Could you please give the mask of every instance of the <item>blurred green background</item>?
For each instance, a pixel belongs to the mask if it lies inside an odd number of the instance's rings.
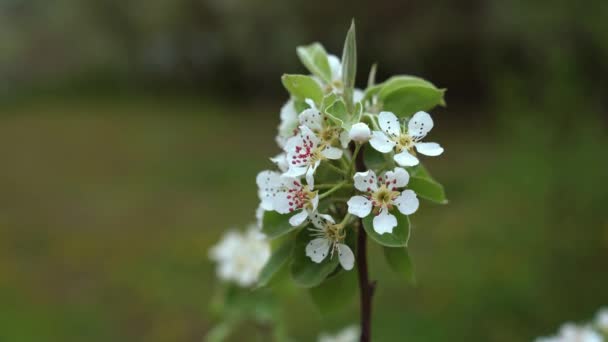
[[[363,86],[371,63],[378,62],[380,81],[392,74],[417,74],[447,89],[448,108],[433,111],[436,127],[431,136],[447,149],[442,158],[427,158],[429,170],[445,185],[451,204],[442,207],[427,202],[412,218],[415,225],[409,248],[417,269],[418,286],[410,287],[388,270],[378,248],[371,248],[371,276],[378,281],[374,321],[374,341],[524,341],[555,331],[561,322],[589,320],[599,306],[608,304],[608,23],[608,2],[603,0],[573,1],[561,0],[365,1],[157,0],[153,1],[87,0],[1,0],[0,5],[0,259],[0,341],[200,341],[216,320],[207,309],[217,283],[206,251],[226,229],[251,223],[257,203],[255,173],[271,165],[267,158],[279,152],[273,141],[280,107],[288,96],[279,83],[282,72],[304,73],[295,54],[295,46],[318,40],[338,55],[351,18],[356,17],[359,52],[359,85]],[[320,330],[331,331],[358,320],[355,299],[336,315],[322,317],[304,292],[295,292],[286,302],[290,332],[301,341],[312,341]],[[251,340],[257,329],[246,326],[234,341]]]

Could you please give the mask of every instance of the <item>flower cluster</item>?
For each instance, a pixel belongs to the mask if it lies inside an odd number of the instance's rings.
[[[541,337],[534,340],[537,342],[601,342],[608,341],[608,308],[600,309],[594,321],[589,324],[579,325],[572,323],[566,323],[562,325],[557,335],[548,337]]]
[[[230,282],[233,282],[242,287],[249,287],[256,283],[260,271],[270,257],[270,246],[264,235],[259,231],[259,227],[255,226],[250,226],[246,232],[239,232],[235,230],[228,231],[216,245],[212,247],[209,253],[210,258],[217,262],[217,275],[219,279]]]

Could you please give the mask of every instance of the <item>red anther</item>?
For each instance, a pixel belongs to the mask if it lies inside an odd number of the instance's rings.
[[[395,184],[396,184],[396,179],[393,179],[392,183]]]
[[[370,178],[369,181],[370,185],[371,184],[373,183],[373,179]]]
[[[292,206],[293,206],[293,202],[289,202],[289,205]]]
[[[367,189],[368,192],[372,190],[371,189],[369,186]]]

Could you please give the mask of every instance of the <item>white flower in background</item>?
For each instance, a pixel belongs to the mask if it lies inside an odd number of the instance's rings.
[[[260,229],[261,230],[263,226],[263,219],[265,211],[261,204],[257,207],[255,215],[256,217],[256,222],[258,229]]]
[[[234,282],[240,286],[245,287],[251,286],[257,281],[259,273],[270,257],[271,253],[270,246],[264,236],[257,227],[251,227],[245,232],[229,231],[224,235],[219,243],[212,247],[208,256],[218,264],[216,269],[217,275],[220,279],[225,281]]]
[[[343,243],[346,235],[344,227],[335,224],[334,220],[330,215],[320,214],[315,214],[310,218],[315,228],[309,228],[315,238],[308,243],[305,249],[306,254],[314,263],[320,263],[328,256],[333,259],[334,252],[337,252],[340,263],[345,270],[351,270],[354,265],[354,255],[349,246]]]
[[[599,329],[608,334],[608,308],[603,308],[598,311],[598,312],[595,319],[595,323]]]
[[[311,189],[314,187],[314,173],[322,160],[329,159],[338,159],[342,157],[342,150],[322,143],[312,130],[306,126],[300,126],[298,134],[288,140],[285,149],[287,156],[287,161],[289,165],[289,170],[283,175],[291,177],[299,177],[306,174],[306,180]]]
[[[385,153],[395,150],[394,160],[401,166],[416,166],[420,161],[413,155],[415,146],[416,151],[424,155],[431,156],[437,156],[443,153],[443,149],[439,144],[432,142],[420,142],[433,127],[433,122],[431,117],[428,113],[419,111],[409,120],[407,132],[402,132],[398,118],[392,112],[381,112],[378,117],[378,122],[382,131],[373,131],[370,143],[373,148],[380,152]]]
[[[289,177],[282,177],[282,183],[280,188],[274,197],[273,206],[274,210],[282,214],[286,214],[301,211],[289,218],[289,223],[293,226],[297,226],[303,223],[306,219],[315,215],[319,201],[318,192],[311,190],[308,185],[304,185],[297,179]]]
[[[360,122],[361,123],[357,123],[352,126],[349,132],[349,139],[359,143],[364,143],[368,141],[369,140],[371,136],[371,132],[369,127],[367,124]]]
[[[602,342],[604,341],[601,335],[594,331],[591,327],[587,326],[578,326],[574,324],[570,323],[566,323],[561,327],[558,335],[549,337],[541,337],[536,339],[535,342]]]
[[[387,171],[382,177],[376,178],[376,174],[371,170],[364,172],[357,172],[354,176],[354,185],[356,189],[367,194],[350,197],[348,203],[348,212],[361,218],[367,217],[373,211],[375,215],[373,222],[374,229],[378,234],[391,233],[394,227],[397,226],[397,218],[389,212],[395,206],[403,215],[409,215],[415,212],[419,205],[419,201],[414,191],[409,190],[398,191],[409,183],[409,175],[405,169],[397,167],[392,171]]]
[[[352,326],[347,327],[335,335],[330,335],[325,333],[321,333],[319,337],[318,342],[355,342],[359,341],[359,334],[360,334],[358,326]]]
[[[297,130],[298,124],[298,114],[293,99],[289,99],[282,107],[280,113],[280,117],[281,121],[278,127],[278,134],[276,138],[277,143],[281,148],[286,144],[287,139],[295,135]]]

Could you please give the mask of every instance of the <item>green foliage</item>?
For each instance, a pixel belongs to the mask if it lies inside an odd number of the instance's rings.
[[[344,309],[357,292],[357,286],[355,285],[357,281],[356,270],[345,271],[340,269],[337,274],[330,277],[321,284],[310,289],[309,292],[314,303],[322,314],[330,314]]]
[[[407,187],[414,190],[419,197],[441,204],[447,204],[448,200],[447,200],[443,186],[432,178],[426,169],[421,164],[412,169],[410,180]]]
[[[266,286],[271,285],[276,275],[284,266],[288,264],[289,260],[291,259],[294,243],[293,239],[288,237],[272,254],[270,258],[263,268],[260,272],[258,282],[258,287],[262,287]]]
[[[326,51],[320,43],[314,43],[309,45],[297,47],[296,52],[301,61],[312,74],[320,78],[327,83],[331,83],[331,71]]]
[[[293,97],[300,100],[311,99],[317,104],[320,104],[323,98],[323,92],[320,86],[311,76],[303,75],[291,75],[287,74],[282,76],[282,82],[284,86]]]
[[[342,76],[344,99],[349,113],[352,113],[354,108],[353,101],[353,94],[355,85],[357,61],[356,40],[355,25],[353,20],[345,38],[342,57]]]
[[[293,227],[289,222],[290,217],[294,214],[280,214],[274,211],[265,211],[263,216],[262,225],[262,232],[269,238],[275,238],[288,233],[296,229],[298,227]]]
[[[391,233],[378,234],[373,227],[373,218],[375,217],[373,214],[369,215],[362,220],[364,228],[370,238],[381,245],[388,247],[400,247],[407,246],[410,232],[410,222],[408,216],[403,215],[395,210],[394,209],[392,214],[397,218],[397,225]]]
[[[391,169],[394,165],[393,159],[391,154],[385,154],[378,151],[368,145],[364,149],[363,154],[364,164],[368,169],[372,169],[378,171]]]
[[[438,89],[431,83],[423,79],[412,76],[403,75],[393,77],[382,84],[381,87],[375,87],[371,90],[366,95],[370,96],[377,93],[378,99],[381,101],[383,110],[392,112],[399,117],[409,117],[418,111],[427,111],[438,105],[445,106],[444,95],[446,89]]]
[[[416,280],[415,277],[414,266],[412,262],[408,252],[407,247],[399,247],[395,248],[389,247],[384,247],[383,249],[385,258],[387,262],[391,269],[402,276],[405,280],[411,284],[415,284]]]
[[[292,277],[295,283],[302,287],[313,287],[320,284],[335,270],[339,263],[337,255],[333,257],[328,256],[320,263],[313,262],[309,257],[305,255],[305,247],[314,238],[307,229],[304,229],[297,234],[291,269]]]
[[[331,104],[331,105],[326,108],[325,113],[341,125],[350,121],[349,114],[345,103],[342,99],[338,99]]]

